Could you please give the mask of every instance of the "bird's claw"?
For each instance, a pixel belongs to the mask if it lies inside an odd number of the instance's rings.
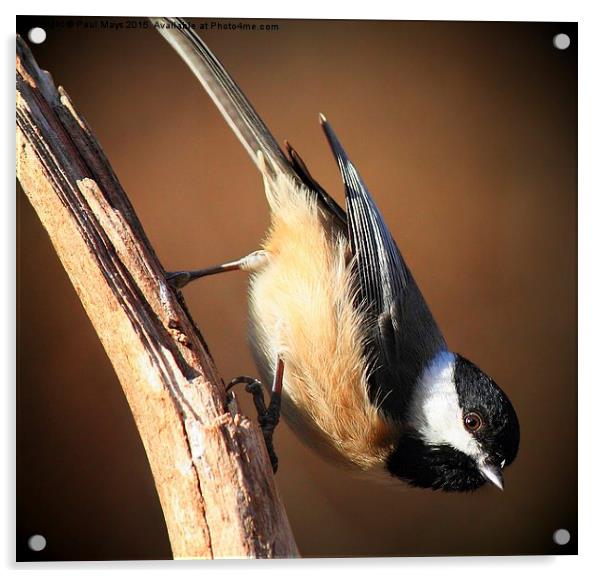
[[[190,272],[186,271],[178,271],[174,272],[166,272],[166,278],[167,282],[172,288],[177,290],[181,289],[187,285],[191,281],[191,276]]]
[[[273,442],[273,434],[276,427],[279,422],[280,415],[281,397],[280,393],[273,393],[269,404],[266,408],[264,396],[263,387],[259,380],[245,376],[241,376],[232,380],[227,387],[228,391],[235,385],[239,383],[245,383],[245,390],[252,395],[257,414],[258,423],[262,432],[265,444],[272,467],[273,472],[276,473],[278,468],[278,458],[275,452]]]

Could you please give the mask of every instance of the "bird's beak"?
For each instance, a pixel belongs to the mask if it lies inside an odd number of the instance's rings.
[[[486,462],[479,466],[480,473],[486,480],[492,483],[501,490],[504,491],[504,482],[502,474],[501,468],[490,463]]]

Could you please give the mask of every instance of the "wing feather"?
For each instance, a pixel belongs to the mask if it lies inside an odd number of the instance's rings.
[[[358,284],[358,306],[367,312],[369,327],[368,353],[374,364],[370,379],[370,393],[372,401],[393,417],[401,418],[412,391],[425,367],[441,350],[446,349],[445,341],[375,202],[358,172],[346,153],[329,123],[322,117],[321,122],[339,167],[345,187],[349,237],[355,261]]]

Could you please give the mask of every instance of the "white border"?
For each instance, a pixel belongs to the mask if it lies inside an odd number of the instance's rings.
[[[574,0],[570,2],[555,0],[542,1],[506,0],[495,4],[473,0],[458,0],[451,2],[444,0],[427,0],[411,3],[407,2],[394,4],[385,0],[373,0],[369,2],[355,3],[339,0],[324,2],[320,0],[306,0],[294,3],[290,2],[226,0],[219,2],[189,2],[178,0],[166,2],[162,0],[147,0],[143,3],[113,0],[107,0],[100,5],[83,3],[75,0],[56,0],[51,3],[40,0],[26,0],[18,3],[16,10],[18,14],[65,15],[130,15],[149,16],[156,15],[177,16],[222,16],[293,18],[343,19],[468,20],[566,21],[578,21],[594,14],[589,2]],[[163,12],[169,7],[169,15]]]
[[[507,577],[512,572],[523,568],[532,576],[565,577],[568,572],[582,572],[586,576],[591,575],[598,559],[600,528],[600,490],[601,476],[599,431],[602,386],[597,356],[601,337],[600,296],[602,292],[599,272],[602,255],[602,228],[599,223],[602,191],[600,138],[602,131],[600,108],[602,101],[600,74],[600,9],[592,2],[501,0],[497,3],[456,0],[452,1],[424,1],[398,4],[377,0],[354,5],[350,2],[305,0],[301,2],[223,2],[213,3],[149,0],[143,3],[107,0],[100,4],[85,4],[80,1],[19,1],[11,14],[3,7],[2,19],[5,70],[3,76],[7,83],[2,91],[2,163],[7,182],[2,195],[2,249],[0,253],[1,289],[4,299],[0,366],[6,371],[3,383],[3,458],[5,474],[0,479],[5,511],[0,542],[5,569],[27,575],[43,571],[45,575],[62,575],[70,570],[86,575],[109,571],[115,574],[155,574],[175,571],[206,575],[236,571],[252,577],[269,572],[281,572],[291,576],[324,571],[343,570],[346,575],[361,575],[374,566],[385,573],[392,571],[409,576],[430,575],[465,578],[466,574]],[[14,118],[13,67],[15,14],[162,15],[167,5],[170,15],[301,18],[481,20],[579,21],[579,338],[580,342],[579,373],[580,402],[579,409],[580,466],[579,471],[579,557],[372,559],[306,560],[300,562],[274,561],[251,563],[222,561],[208,563],[196,562],[66,563],[14,565],[14,447],[15,303],[14,280],[15,255],[14,194]]]

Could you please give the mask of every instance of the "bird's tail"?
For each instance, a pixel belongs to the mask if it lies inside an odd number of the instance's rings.
[[[294,184],[302,184],[297,173],[268,129],[246,97],[219,61],[186,21],[180,18],[162,18],[149,18],[157,30],[179,54],[202,84],[240,141],[264,176],[275,182],[284,176],[292,179]]]

